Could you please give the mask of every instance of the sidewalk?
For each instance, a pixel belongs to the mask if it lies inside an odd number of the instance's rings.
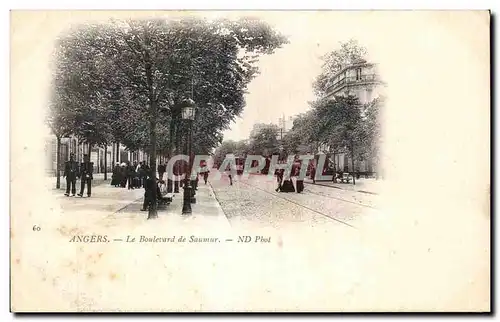
[[[108,173],[107,177],[107,181],[104,180],[104,173],[93,174],[92,187],[93,187],[106,183],[110,184],[112,175],[112,173]],[[57,190],[56,186],[56,182],[57,178],[54,176],[47,176],[46,179],[46,183],[48,187],[53,190]],[[58,190],[65,190],[66,188],[66,178],[62,176],[60,178],[60,189]],[[79,191],[81,182],[78,178],[76,184],[77,191]]]
[[[360,178],[355,180],[355,186],[351,183],[335,183],[331,181],[316,181],[315,185],[324,186],[338,189],[354,191],[363,193],[372,194],[380,194],[382,190],[382,186],[385,182],[383,180],[369,179]],[[303,181],[308,184],[313,184],[313,181],[309,178],[307,178]]]
[[[212,234],[216,238],[219,233],[227,231],[230,227],[229,222],[215,197],[213,190],[209,184],[206,185],[201,181],[196,192],[196,203],[191,204],[192,214],[188,215],[182,215],[183,201],[183,195],[184,191],[181,187],[178,193],[174,194],[172,202],[168,205],[158,209],[158,218],[147,220],[148,212],[140,210],[143,204],[143,198],[140,198],[121,210],[106,217],[105,222],[109,225],[123,224],[134,229],[134,234],[158,234],[160,226],[163,233],[166,230],[176,229],[175,234],[179,234],[179,229],[182,231],[188,231],[191,235],[193,231],[207,234]],[[116,220],[115,224],[111,223]]]

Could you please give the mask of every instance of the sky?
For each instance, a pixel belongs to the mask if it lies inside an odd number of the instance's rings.
[[[312,84],[313,80],[321,72],[321,57],[325,52],[324,48],[319,48],[312,34],[312,30],[305,30],[301,28],[296,28],[302,24],[291,21],[280,22],[275,20],[276,30],[288,36],[290,43],[278,49],[271,55],[261,56],[257,65],[261,73],[248,86],[249,94],[246,95],[246,106],[242,114],[231,125],[231,129],[224,132],[224,140],[238,140],[247,139],[252,128],[255,123],[278,123],[278,119],[284,115],[287,117],[304,112],[308,109],[308,102],[314,99]]]
[[[367,45],[358,39],[366,35],[371,18],[364,13],[362,18],[359,12],[324,12],[292,12],[252,13],[251,16],[257,16],[271,25],[279,32],[287,36],[290,42],[271,55],[261,56],[258,65],[261,74],[254,79],[248,86],[249,94],[246,95],[246,106],[242,114],[231,124],[231,128],[224,132],[224,140],[238,140],[247,139],[252,128],[255,123],[278,123],[278,119],[283,116],[287,117],[302,113],[309,109],[308,102],[315,99],[312,87],[313,80],[321,71],[322,61],[321,57],[327,53],[339,47],[339,42],[344,42],[352,38],[357,39],[361,45]]]

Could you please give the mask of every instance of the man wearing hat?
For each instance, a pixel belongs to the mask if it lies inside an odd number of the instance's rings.
[[[81,184],[81,188],[80,192],[77,196],[83,197],[84,189],[85,189],[85,185],[87,185],[87,196],[90,197],[91,195],[91,190],[93,175],[93,162],[90,162],[90,158],[86,153],[84,156],[84,162],[82,162],[80,166]]]
[[[69,196],[70,191],[70,187],[71,185],[71,190],[72,196],[75,196],[76,192],[76,179],[78,175],[78,164],[74,159],[74,155],[72,152],[70,155],[70,160],[65,162],[64,178],[65,176],[66,178],[66,191],[65,196]]]

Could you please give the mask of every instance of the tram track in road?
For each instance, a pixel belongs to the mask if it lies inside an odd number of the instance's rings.
[[[312,191],[311,189],[307,189],[307,192],[318,196],[341,201],[359,206],[372,209],[375,210],[379,210],[378,208],[373,206],[362,203],[338,197],[330,196],[332,195],[327,195]],[[349,192],[349,190],[345,190],[341,188],[333,187],[328,187],[331,188],[337,189],[343,192]],[[357,190],[353,190],[350,192],[359,193],[364,193]],[[369,193],[369,195],[375,196],[379,195],[374,193]],[[320,185],[314,184],[311,186],[323,186],[325,185]],[[253,185],[243,182],[244,183],[248,185],[253,186]],[[274,195],[275,195],[275,194],[269,191],[266,192],[268,192]],[[282,197],[277,195],[275,196]]]
[[[322,194],[312,191],[309,189],[307,189],[308,194],[309,193],[323,197],[337,200],[353,204],[363,207],[369,208],[371,209],[378,210],[378,208],[365,204],[353,201],[348,200],[343,198],[335,197]]]
[[[327,218],[345,225],[350,227],[351,228],[357,229],[356,227],[342,220],[335,218],[315,209],[311,208],[300,203],[296,201],[274,193],[265,189],[259,187],[248,183],[247,182],[239,181],[240,184],[244,184],[248,186],[256,189],[271,195],[303,208],[318,214]]]

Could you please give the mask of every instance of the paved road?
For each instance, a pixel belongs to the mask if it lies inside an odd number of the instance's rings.
[[[303,193],[278,193],[274,190],[277,185],[275,180],[261,175],[253,175],[245,179],[239,176],[231,187],[227,178],[223,175],[220,180],[214,179],[210,180],[218,200],[231,223],[236,226],[255,226],[280,228],[294,224],[312,227],[318,227],[322,225],[341,225],[347,227],[355,226],[356,220],[363,216],[376,211],[377,196],[360,194],[353,191],[347,191],[320,186],[306,185]]]

